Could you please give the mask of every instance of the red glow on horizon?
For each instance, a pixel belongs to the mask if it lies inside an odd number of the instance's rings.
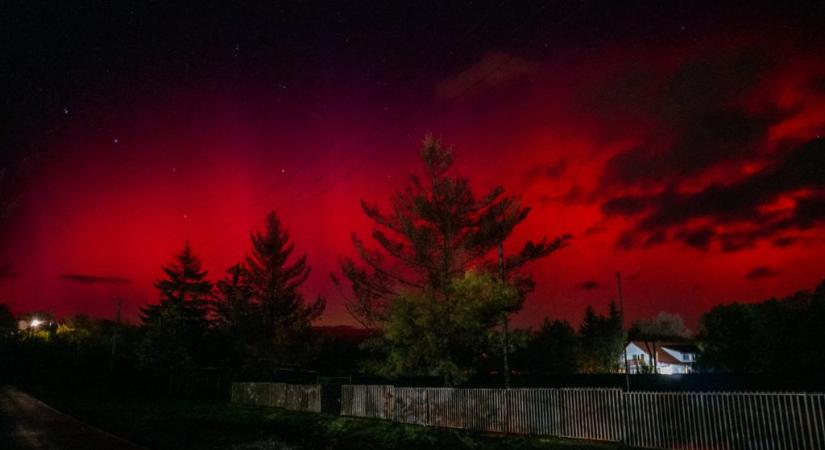
[[[573,245],[531,268],[538,285],[517,321],[534,326],[546,315],[577,321],[586,304],[604,306],[614,295],[614,273],[624,273],[628,313],[631,319],[663,310],[683,314],[690,324],[711,305],[734,300],[757,300],[813,286],[822,278],[824,231],[821,227],[798,233],[803,244],[781,247],[766,241],[741,251],[699,250],[674,242],[626,251],[616,249],[616,239],[630,224],[626,217],[605,218],[594,195],[600,188],[609,159],[644,142],[666,143],[677,137],[618,109],[599,117],[581,104],[607,100],[588,98],[589,93],[627,68],[614,60],[641,50],[626,50],[619,55],[605,52],[597,58],[575,60],[564,66],[541,62],[460,103],[439,96],[433,86],[416,112],[398,123],[380,107],[348,97],[300,106],[276,103],[266,86],[264,98],[250,106],[228,94],[211,94],[207,88],[171,88],[169,92],[111,107],[98,106],[45,145],[53,157],[39,169],[2,250],[14,263],[15,276],[0,280],[3,294],[17,311],[52,310],[59,316],[79,312],[111,317],[115,296],[127,299],[125,314],[135,320],[139,306],[157,299],[151,282],[160,276],[160,268],[188,239],[215,281],[248,250],[248,231],[260,226],[267,211],[276,210],[289,229],[298,253],[307,253],[312,273],[304,289],[307,298],[319,294],[329,299],[323,323],[352,323],[328,277],[339,257],[351,252],[350,233],[368,237],[371,226],[359,208],[359,198],[384,204],[393,190],[401,188],[408,175],[418,171],[417,142],[429,130],[457,150],[457,172],[470,177],[478,193],[499,183],[535,209],[506,247],[515,249],[526,239],[572,232]],[[787,69],[770,72],[757,98],[736,99],[756,111],[773,107],[792,111],[772,125],[759,151],[771,154],[781,142],[813,138],[825,125],[825,94],[811,92],[802,82],[825,70],[811,55],[804,54]],[[767,163],[736,160],[690,176],[683,185],[698,191],[717,181],[743,178],[759,171]],[[695,53],[710,52],[705,42],[678,59],[660,49],[649,49],[650,72],[663,77],[678,70]],[[71,273],[129,278],[129,284],[77,283],[59,277]],[[770,265],[780,275],[757,280],[746,279],[746,274],[757,265]],[[784,196],[775,203],[762,206],[765,212],[789,210],[796,202]],[[628,194],[646,192],[651,186],[610,187]],[[579,287],[588,280],[596,281],[594,290]],[[460,90],[460,76],[449,87]],[[89,127],[101,119],[103,126]]]

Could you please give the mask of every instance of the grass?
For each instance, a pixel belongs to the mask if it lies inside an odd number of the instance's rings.
[[[107,431],[149,448],[158,450],[175,449],[325,449],[360,450],[383,449],[468,449],[579,450],[620,448],[616,445],[545,438],[483,435],[479,433],[397,424],[386,421],[348,418],[325,414],[301,413],[271,408],[260,408],[218,403],[123,399],[115,399],[92,394],[82,395],[71,395],[37,392],[40,398],[60,410]]]

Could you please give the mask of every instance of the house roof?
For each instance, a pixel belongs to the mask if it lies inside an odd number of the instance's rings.
[[[698,353],[698,349],[695,345],[683,343],[656,342],[657,354],[658,352],[657,359],[659,363],[686,365],[690,363],[679,359],[662,349],[665,348],[682,353]],[[647,343],[643,341],[631,341],[631,342],[649,356],[649,351]]]
[[[687,364],[687,362],[680,360],[676,358],[668,352],[664,351],[659,346],[658,351],[657,359],[659,363],[676,364],[683,365]]]
[[[697,346],[692,344],[686,343],[666,343],[664,344],[659,344],[658,346],[663,348],[667,348],[681,353],[691,353],[695,354],[700,352]]]

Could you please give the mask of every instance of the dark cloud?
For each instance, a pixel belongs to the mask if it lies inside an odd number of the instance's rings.
[[[525,172],[524,178],[526,183],[530,184],[536,181],[547,179],[555,180],[561,177],[564,173],[567,166],[567,161],[565,158],[561,158],[553,163],[538,164],[533,166]]]
[[[606,161],[598,186],[588,197],[601,203],[601,210],[606,217],[624,217],[634,224],[619,235],[616,245],[625,249],[653,246],[673,240],[703,251],[716,246],[730,252],[753,247],[760,240],[772,240],[776,246],[792,246],[799,240],[788,236],[794,231],[810,229],[825,219],[825,143],[817,139],[793,149],[782,143],[776,148],[769,147],[768,131],[794,111],[781,111],[767,107],[755,110],[751,101],[772,76],[777,59],[766,47],[757,49],[723,50],[687,61],[671,72],[663,73],[651,67],[633,66],[609,79],[586,98],[593,113],[600,114],[606,128],[622,132],[631,126],[641,126],[645,134],[637,146],[614,155]],[[711,173],[716,181],[722,173],[734,174],[732,180],[697,186],[696,181]],[[794,201],[792,210],[772,211],[766,207],[780,199]],[[745,177],[739,172],[746,163],[762,168]],[[815,77],[808,88],[814,90],[825,87],[823,80]]]
[[[489,89],[508,85],[522,78],[530,76],[536,73],[540,67],[538,63],[501,51],[489,51],[477,62],[461,72],[438,83],[436,87],[436,93],[440,96],[450,99],[455,99],[477,95]]]
[[[591,236],[606,232],[608,229],[603,222],[599,222],[587,228],[584,233],[585,236]]]
[[[677,70],[666,77],[652,107],[652,112],[666,122],[674,125],[693,124],[709,113],[716,110],[722,105],[731,104],[747,96],[757,88],[763,76],[771,67],[770,58],[758,50],[750,49],[738,49],[736,50],[722,51],[715,55],[711,54],[688,61]]]
[[[772,277],[778,276],[779,272],[772,268],[768,266],[756,266],[747,273],[745,277],[748,280],[755,280]]]
[[[109,276],[103,276],[83,274],[61,274],[60,278],[67,281],[83,284],[126,284],[131,283],[129,279],[121,277]]]
[[[825,75],[820,75],[822,76],[815,77],[811,82],[811,87],[816,91],[820,92],[825,93]]]
[[[584,290],[590,291],[595,290],[601,288],[601,284],[598,282],[594,280],[587,280],[578,284],[578,288]]]
[[[562,200],[565,204],[573,204],[579,202],[582,198],[584,193],[581,187],[577,185],[575,185],[563,195]]]
[[[676,234],[675,238],[683,242],[687,245],[694,248],[702,250],[708,250],[712,240],[717,233],[711,228],[703,228],[695,230],[683,230],[677,233]]]
[[[11,264],[8,264],[0,266],[0,279],[8,278],[12,278],[16,276],[13,265]]]
[[[602,211],[607,216],[621,216],[636,219],[635,227],[619,237],[617,245],[622,248],[633,248],[641,238],[654,243],[664,242],[660,234],[674,228],[674,239],[696,248],[707,249],[713,241],[718,241],[724,251],[735,251],[751,247],[759,240],[780,238],[785,231],[810,229],[825,220],[825,139],[816,139],[793,149],[780,152],[773,162],[756,172],[730,184],[715,183],[699,191],[684,193],[673,188],[652,195],[629,195],[612,198],[602,203]],[[793,194],[795,205],[791,211],[765,212],[759,207],[772,204],[781,196]],[[697,219],[708,224],[700,229],[685,228]],[[715,232],[714,226],[728,225],[735,231]]]
[[[773,240],[773,244],[778,247],[787,247],[795,244],[798,240],[797,238],[793,237],[778,237]]]
[[[645,247],[649,247],[660,244],[664,243],[667,239],[667,234],[664,230],[660,230],[650,234],[645,241],[644,244]]]
[[[674,70],[665,73],[657,68],[638,63],[610,76],[607,80],[583,93],[582,103],[588,114],[595,114],[603,118],[602,129],[620,136],[624,135],[628,126],[635,127],[642,124],[650,133],[650,141],[660,141],[677,142],[679,136],[693,134],[695,139],[701,141],[703,132],[700,123],[712,124],[714,115],[723,119],[726,114],[732,114],[735,123],[738,111],[734,105],[741,104],[740,100],[757,90],[765,73],[772,68],[771,59],[761,50],[745,49],[721,50],[702,54],[686,60]],[[653,149],[663,147],[650,142],[643,146]],[[660,153],[664,153],[664,148],[660,148]]]
[[[602,204],[601,209],[604,214],[610,216],[616,215],[627,216],[631,216],[639,214],[650,208],[654,202],[654,198],[641,196],[624,196],[608,200]]]
[[[673,145],[663,149],[654,149],[636,148],[613,156],[606,164],[601,183],[608,186],[641,184],[665,180],[673,182],[691,177],[724,162],[739,161],[758,152],[758,146],[765,136],[769,126],[773,122],[766,117],[750,115],[740,111],[718,110],[706,113],[690,124],[690,128],[677,138]]]

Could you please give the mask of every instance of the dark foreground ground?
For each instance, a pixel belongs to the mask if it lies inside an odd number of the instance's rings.
[[[3,389],[0,447],[7,449],[47,448],[52,449],[135,449],[139,446],[157,450],[174,449],[230,449],[235,450],[272,449],[350,449],[355,450],[384,449],[492,449],[579,450],[620,448],[616,445],[535,438],[490,436],[473,433],[403,425],[382,421],[345,418],[329,415],[290,412],[276,409],[246,407],[221,403],[152,400],[118,399],[97,393],[38,391],[37,395],[56,409],[77,418],[73,419],[26,395],[9,388]],[[83,425],[82,421],[109,433]],[[108,434],[123,437],[126,442]]]
[[[102,449],[125,450],[140,450],[141,448],[122,439],[89,426],[52,408],[40,401],[14,388],[0,386],[0,448],[6,450],[51,449]]]

